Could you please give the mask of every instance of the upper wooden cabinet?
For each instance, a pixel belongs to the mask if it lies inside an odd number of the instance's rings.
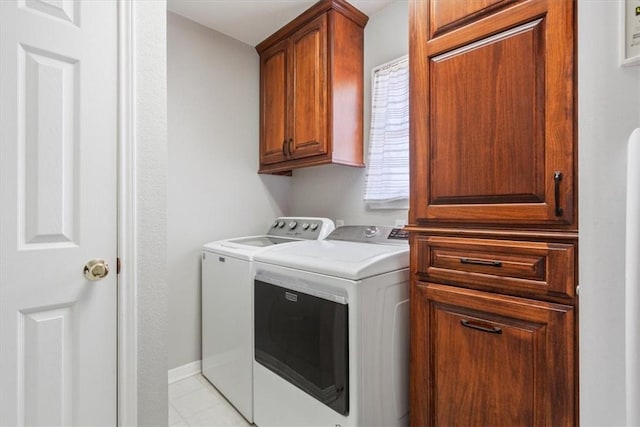
[[[441,224],[446,223],[469,225],[577,229],[575,132],[574,1],[546,1],[480,0],[472,2],[450,1],[414,1],[411,8],[413,24],[410,36],[411,64],[411,199],[410,222],[417,225]]]
[[[260,173],[285,173],[295,168],[330,163],[336,163],[363,167],[362,129],[363,99],[363,30],[369,18],[343,0],[324,0],[317,3],[293,21],[255,47],[260,57]]]

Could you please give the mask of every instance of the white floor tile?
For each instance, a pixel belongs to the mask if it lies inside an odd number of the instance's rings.
[[[177,425],[184,424],[184,420],[176,410],[170,402],[169,406],[168,423],[169,426],[173,426]]]
[[[243,427],[251,426],[202,375],[196,375],[169,385],[169,427],[220,427],[224,426]]]
[[[178,398],[195,391],[203,389],[203,383],[197,378],[201,375],[195,375],[176,382],[169,385],[169,400]]]
[[[207,379],[200,375],[198,378],[206,389],[210,390],[213,393],[219,396],[220,398],[224,399],[223,397],[220,393]]]
[[[228,426],[240,427],[241,426],[245,427],[249,425],[234,409],[226,405],[220,405],[201,412],[191,417],[187,418],[186,422],[191,427],[202,427],[206,426],[209,427],[213,426],[217,427]]]
[[[198,413],[215,406],[220,405],[226,402],[216,394],[209,390],[202,388],[173,400],[172,403],[174,407],[181,416],[186,419]]]

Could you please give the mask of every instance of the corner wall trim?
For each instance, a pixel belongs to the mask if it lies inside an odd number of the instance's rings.
[[[171,384],[178,381],[201,373],[201,362],[202,361],[198,360],[193,362],[177,367],[168,371],[168,383]]]
[[[118,0],[118,82],[119,88],[118,99],[118,180],[118,256],[122,266],[118,279],[118,326],[117,411],[118,427],[138,426],[137,314],[137,286],[136,215],[135,152],[136,144],[135,125],[136,121],[134,103],[136,98],[135,77],[135,43],[134,2],[127,0]]]

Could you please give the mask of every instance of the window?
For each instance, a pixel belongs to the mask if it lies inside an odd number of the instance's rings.
[[[370,209],[408,209],[409,187],[409,77],[408,56],[403,57],[374,68],[372,72],[372,99],[371,118],[368,159],[368,170],[365,181],[365,191],[364,200]]]

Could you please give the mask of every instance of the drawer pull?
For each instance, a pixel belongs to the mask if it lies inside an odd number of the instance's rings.
[[[477,330],[490,333],[499,334],[503,333],[501,328],[484,323],[465,320],[461,320],[461,324],[466,327]]]
[[[502,262],[498,261],[486,260],[477,259],[465,258],[460,258],[460,263],[465,264],[478,265],[496,267],[502,267]]]

